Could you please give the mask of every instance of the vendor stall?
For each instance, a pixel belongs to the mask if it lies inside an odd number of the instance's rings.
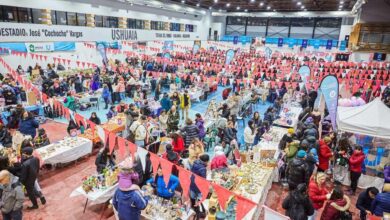
[[[78,136],[78,137],[85,138],[92,141],[93,143],[94,144],[95,144],[101,141],[100,137],[98,135],[96,129],[93,134],[92,131],[92,129],[87,129],[87,131],[86,129],[82,135],[81,132]]]
[[[300,107],[286,106],[281,111],[278,119],[273,122],[274,125],[283,127],[292,128],[296,128],[297,125],[299,120],[298,119],[299,115],[302,111],[302,108]]]
[[[126,123],[125,125],[126,118],[125,114],[121,113],[118,114],[118,115],[112,118],[107,122],[101,126],[104,130],[105,129],[110,132],[115,133],[119,133],[125,130]]]
[[[41,148],[36,149],[36,151],[40,156],[42,158],[43,164],[53,164],[53,165],[57,164],[68,163],[76,160],[91,153],[92,151],[92,141],[85,138],[77,137],[67,137],[60,141],[46,146]]]
[[[26,111],[34,113],[32,114],[34,115],[43,118],[44,116],[44,110],[42,106],[43,105],[26,105],[24,106],[23,106]],[[4,125],[7,125],[8,123],[8,117],[11,116],[11,111],[7,111],[3,109],[1,112],[1,119]],[[13,105],[11,106],[7,106],[7,108],[17,107],[15,106],[17,105]]]

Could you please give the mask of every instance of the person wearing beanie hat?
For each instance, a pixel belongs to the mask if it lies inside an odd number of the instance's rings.
[[[205,179],[207,178],[207,165],[210,159],[208,154],[203,154],[199,156],[199,159],[195,160],[191,168],[191,172],[195,174],[191,176],[190,191],[191,206],[196,213],[200,212],[199,211],[199,206],[197,206],[199,200],[202,196],[200,191],[195,182],[195,175],[202,177]]]
[[[304,183],[309,184],[310,174],[311,176],[310,172],[309,167],[305,160],[306,156],[306,152],[303,150],[299,150],[297,153],[296,157],[291,160],[288,164],[286,174],[287,172],[288,184],[289,186],[289,190],[294,190],[299,184]]]
[[[22,149],[22,153],[28,156],[31,156],[33,152],[33,148],[31,147],[26,147]]]
[[[294,129],[292,128],[288,128],[287,131],[287,133],[291,135],[294,134]]]
[[[286,134],[284,134],[279,143],[279,148],[280,150],[284,150],[286,147],[286,145],[294,141],[293,140],[294,129],[290,128],[288,129]]]
[[[322,172],[325,172],[329,167],[329,163],[330,159],[333,155],[333,154],[328,144],[331,143],[331,138],[329,137],[324,137],[324,139],[322,140],[320,140],[319,155],[319,161],[318,170]]]

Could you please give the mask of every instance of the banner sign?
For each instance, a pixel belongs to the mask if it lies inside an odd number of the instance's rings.
[[[271,59],[272,57],[272,50],[268,47],[266,47],[265,50],[265,56],[267,59]]]
[[[54,51],[54,43],[52,42],[47,42],[43,43],[25,43],[26,48],[28,52],[32,53],[33,52],[47,52]]]
[[[298,73],[299,73],[304,84],[306,84],[307,78],[308,77],[310,76],[310,72],[311,72],[310,68],[308,66],[304,65],[303,67],[302,65],[298,71]]]
[[[278,41],[278,47],[283,47],[283,38],[279,38]]]
[[[174,42],[172,41],[164,41],[164,44],[162,50],[165,52],[169,52],[173,50],[173,46]]]
[[[45,42],[68,41],[74,41],[78,42],[87,41],[105,41],[109,42],[116,41],[136,41],[140,40],[144,41],[165,40],[174,40],[178,41],[185,40],[194,40],[199,39],[198,33],[189,32],[167,31],[144,30],[134,29],[105,28],[72,26],[54,25],[30,24],[16,23],[0,22],[0,38],[2,42]]]
[[[317,39],[315,40],[314,41],[314,47],[315,49],[319,49],[320,47],[320,45],[321,41]]]
[[[201,41],[200,40],[196,40],[194,41],[193,50],[193,54],[196,54],[199,50],[201,47]]]
[[[293,48],[296,42],[295,39],[291,38],[290,38],[288,42],[289,47],[292,48]]]
[[[99,43],[100,44],[104,46],[104,48],[113,49],[120,49],[119,43],[117,42],[111,42],[97,41],[96,44],[97,47]]]
[[[326,49],[331,50],[332,48],[332,42],[334,41],[330,40],[327,40]]]
[[[238,42],[239,37],[238,36],[234,36],[233,41],[234,44],[237,44]]]
[[[106,67],[108,64],[108,59],[106,53],[106,47],[105,42],[96,42],[96,47],[98,51],[102,58],[103,62],[103,63]]]
[[[308,40],[307,39],[303,39],[302,42],[302,48],[307,48],[308,42]]]
[[[349,41],[350,35],[345,35],[345,40],[344,38],[346,45],[348,45]]]
[[[340,44],[339,50],[341,51],[345,51],[346,49],[346,45],[347,45],[346,41],[341,41]]]
[[[230,64],[230,63],[233,59],[235,55],[235,54],[234,50],[231,49],[227,51],[226,54],[226,59],[225,64]]]
[[[321,82],[320,87],[322,95],[323,94],[328,111],[331,118],[332,126],[334,131],[336,131],[336,118],[338,102],[339,87],[339,83],[337,78],[333,75],[327,75]]]

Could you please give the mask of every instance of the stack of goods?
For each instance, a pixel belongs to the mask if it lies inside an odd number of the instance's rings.
[[[102,174],[98,175],[94,175],[89,177],[84,177],[82,186],[83,190],[87,193],[100,190],[104,190],[111,186],[115,185],[117,181],[117,177],[119,172],[119,169],[113,169],[107,168],[105,169],[104,169]]]
[[[84,134],[79,134],[78,137],[87,138],[85,139],[91,140],[94,144],[100,141],[100,139],[98,135],[96,129],[94,134],[93,132],[92,134],[92,129],[88,129],[84,131]]]
[[[153,194],[153,190],[154,189],[149,186],[145,185],[142,189],[144,193],[150,196],[150,198],[148,202],[148,205],[145,210],[142,211],[142,216],[146,218],[147,219],[159,220],[182,219],[186,219],[183,217],[187,216],[186,207],[177,203],[178,199],[175,197],[171,200],[167,200],[157,196]]]
[[[3,156],[8,158],[11,163],[11,164],[18,161],[18,158],[16,153],[14,149],[12,148],[1,148],[0,151],[0,156]]]
[[[51,144],[47,146],[37,149],[37,150],[44,161],[46,158],[50,158],[52,155],[56,154],[57,151],[64,151],[64,150],[73,148],[77,146],[79,146],[85,143],[87,140],[82,138],[72,137],[70,138],[68,137],[56,143]]]

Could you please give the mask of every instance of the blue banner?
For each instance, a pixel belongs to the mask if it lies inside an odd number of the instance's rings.
[[[308,40],[307,39],[303,39],[302,42],[302,48],[307,48],[308,44]]]
[[[283,47],[283,38],[279,38],[278,41],[278,47]]]
[[[96,42],[96,47],[99,53],[102,57],[103,64],[107,66],[108,62],[108,59],[106,53],[106,47],[104,43],[105,42]]]
[[[75,42],[54,42],[54,51],[75,51],[76,49]]]
[[[233,39],[233,43],[236,44],[237,44],[239,39],[238,36],[234,36]]]
[[[313,45],[315,49],[319,49],[320,47],[321,41],[317,39],[315,40],[314,41],[314,45]]]
[[[332,40],[328,40],[326,45],[326,49],[331,50],[332,48]]]
[[[299,73],[304,84],[306,83],[308,75],[309,76],[310,76],[310,72],[311,72],[310,68],[308,66],[304,65],[303,67],[302,65],[298,71],[298,73]]]
[[[336,131],[337,127],[336,122],[336,118],[338,102],[339,90],[339,83],[337,79],[334,75],[327,75],[322,81],[319,88],[320,88],[325,100],[326,105],[331,119],[333,130]]]
[[[341,51],[345,51],[346,49],[346,45],[347,45],[346,41],[341,41],[339,49]]]
[[[290,48],[293,48],[295,44],[296,40],[293,38],[289,38],[288,40],[288,44]]]
[[[230,64],[230,63],[233,59],[235,55],[235,54],[234,50],[231,49],[227,51],[226,54],[226,59],[225,64]]]

